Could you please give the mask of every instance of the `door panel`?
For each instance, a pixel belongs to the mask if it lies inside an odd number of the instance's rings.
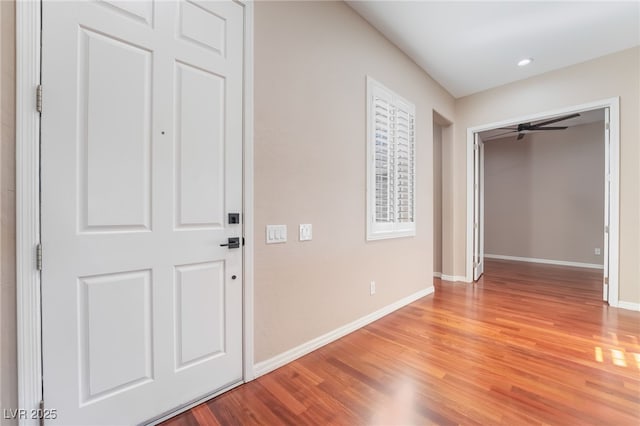
[[[153,2],[149,1],[133,1],[129,0],[125,1],[102,0],[105,4],[113,7],[127,17],[152,26],[153,12]]]
[[[224,264],[220,262],[210,262],[202,264],[180,266],[176,268],[176,319],[177,369],[187,368],[199,361],[214,357],[226,352],[226,340],[224,310]]]
[[[478,190],[479,204],[479,237],[478,260],[478,279],[484,272],[485,237],[485,193],[484,189],[485,181],[484,177],[485,153],[484,143],[479,135],[478,137],[479,141],[479,186]]]
[[[610,252],[609,243],[610,209],[609,211],[610,201],[611,174],[610,165],[610,108],[604,108],[605,118],[605,128],[604,133],[605,149],[605,175],[604,180],[605,184],[604,199],[604,232],[603,255],[603,301],[609,301],[609,250]]]
[[[45,92],[42,118],[43,368],[45,405],[57,408],[59,416],[53,423],[69,425],[137,424],[226,387],[242,379],[242,250],[219,246],[230,237],[241,237],[242,224],[227,224],[227,212],[242,212],[242,109],[243,7],[233,2],[43,2],[43,85]]]
[[[83,28],[80,31],[78,104],[79,122],[79,159],[82,176],[79,182],[79,195],[83,230],[88,232],[132,229],[145,230],[150,229],[150,202],[151,198],[150,177],[151,145],[151,66],[152,56],[150,51]],[[120,105],[116,110],[112,105]]]
[[[81,331],[79,337],[81,353],[80,366],[80,381],[83,388],[81,402],[88,403],[107,394],[116,393],[123,388],[149,381],[152,377],[152,369],[151,348],[152,344],[151,321],[151,270],[126,273],[110,274],[91,277],[84,277],[79,280],[80,306],[79,323]],[[117,306],[118,316],[112,315]]]
[[[484,147],[479,135],[476,133],[474,136],[474,149],[473,153],[474,159],[474,218],[473,227],[474,225],[473,235],[473,280],[477,281],[483,273],[484,263],[484,195],[483,191],[484,177]]]
[[[176,141],[178,154],[176,163],[178,182],[176,186],[180,191],[177,195],[178,207],[178,227],[205,226],[221,229],[224,225],[224,131],[225,83],[224,78],[178,62],[176,70],[177,74],[176,101]]]
[[[208,8],[206,4],[196,4],[183,1],[180,5],[180,35],[182,39],[187,40],[212,51],[218,55],[225,56],[226,32],[226,23],[223,17],[215,13],[215,10]]]

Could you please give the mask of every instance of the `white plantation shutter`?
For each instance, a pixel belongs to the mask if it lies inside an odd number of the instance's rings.
[[[415,137],[414,130],[414,115],[411,108],[401,102],[397,102],[396,113],[395,161],[396,167],[397,196],[396,197],[396,215],[397,222],[404,223],[414,223],[414,169],[415,165],[414,156]]]
[[[368,167],[368,187],[367,214],[368,218],[367,235],[368,240],[415,235],[415,107],[372,79],[367,78],[367,87]]]
[[[374,137],[375,149],[374,159],[375,163],[375,217],[377,222],[393,222],[395,214],[392,200],[395,189],[395,185],[393,171],[393,158],[392,121],[392,108],[388,100],[375,96],[373,101],[374,103],[374,128],[375,133]]]

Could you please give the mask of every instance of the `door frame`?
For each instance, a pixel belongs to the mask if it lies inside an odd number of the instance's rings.
[[[41,1],[16,1],[16,233],[17,341],[18,408],[30,411],[38,409],[43,396],[41,331],[41,275],[37,267],[37,247],[40,242],[40,169],[39,141],[40,137],[40,115],[37,111],[36,91],[41,79]],[[254,244],[254,219],[253,98],[253,23],[254,15],[252,0],[233,0],[244,8],[243,105],[243,234],[245,241],[243,263],[243,382],[254,380]],[[38,419],[21,418],[19,425],[38,425]]]
[[[474,216],[473,220],[474,224],[473,234],[474,248],[473,246],[472,273],[472,279],[475,283],[483,275],[484,269],[484,219],[485,215],[484,210],[484,142],[477,131],[474,135],[474,149],[473,153],[474,157],[474,191],[473,197],[474,201],[473,212]],[[475,244],[476,237],[478,241],[477,248]],[[475,169],[476,164],[479,169]]]
[[[609,306],[619,307],[619,172],[620,132],[619,97],[610,98],[533,114],[467,128],[467,207],[466,248],[466,282],[473,282],[473,223],[474,203],[473,199],[474,177],[473,151],[474,145],[474,134],[499,127],[511,126],[523,122],[529,122],[557,116],[603,108],[609,108],[610,113],[609,142],[610,187],[608,203],[609,209],[609,285],[608,300]]]

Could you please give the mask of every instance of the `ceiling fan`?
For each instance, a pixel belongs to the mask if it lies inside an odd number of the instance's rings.
[[[498,129],[510,130],[509,131],[493,136],[487,140],[493,139],[514,133],[518,133],[517,140],[520,140],[524,138],[525,134],[535,131],[558,130],[563,130],[568,128],[568,126],[548,126],[548,125],[581,116],[577,113],[572,114],[536,123],[534,122],[521,123],[516,126],[504,127]]]

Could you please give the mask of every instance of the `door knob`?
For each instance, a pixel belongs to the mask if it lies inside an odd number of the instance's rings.
[[[240,247],[240,238],[238,237],[229,237],[228,240],[228,242],[224,244],[220,244],[221,247],[228,247],[229,249],[238,248]]]

